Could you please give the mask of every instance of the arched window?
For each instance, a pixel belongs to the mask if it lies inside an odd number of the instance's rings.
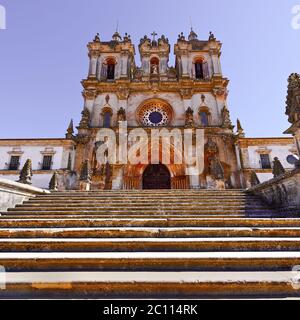
[[[205,79],[207,78],[209,74],[208,70],[208,66],[207,62],[202,59],[203,58],[199,58],[195,60],[194,65],[195,71],[194,69],[195,74],[195,78],[198,79]]]
[[[207,126],[209,125],[209,121],[207,112],[203,111],[202,111],[200,115],[201,115],[201,123],[203,126]]]
[[[108,108],[104,108],[102,112],[103,122],[103,127],[105,128],[109,128],[111,127],[112,117],[112,110]]]
[[[211,115],[208,108],[207,107],[203,107],[199,109],[200,125],[203,126],[209,126],[211,121]]]
[[[114,80],[115,78],[115,70],[116,62],[113,58],[109,58],[103,63],[102,68],[102,73],[101,75],[102,79],[109,80]]]
[[[151,74],[158,74],[159,72],[159,59],[155,57],[153,57],[150,61],[150,68]]]

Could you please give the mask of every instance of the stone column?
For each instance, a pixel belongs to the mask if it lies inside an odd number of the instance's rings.
[[[97,66],[98,59],[99,55],[98,51],[90,51],[89,56],[90,60],[89,73],[89,78],[96,78]]]

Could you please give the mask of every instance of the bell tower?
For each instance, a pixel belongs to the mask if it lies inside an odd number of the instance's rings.
[[[145,35],[140,41],[139,48],[140,56],[141,60],[142,78],[145,81],[149,80],[149,78],[156,78],[162,80],[167,80],[168,63],[169,61],[170,47],[169,40],[163,35],[156,41],[157,32],[152,32],[152,40]]]
[[[123,39],[118,32],[115,32],[110,41],[104,42],[100,40],[99,34],[97,34],[94,40],[88,44],[88,48],[90,61],[88,79],[92,79],[100,81],[114,81],[122,79],[131,79],[133,70],[135,66],[134,58],[135,52],[134,45],[132,44],[130,36],[126,33]]]

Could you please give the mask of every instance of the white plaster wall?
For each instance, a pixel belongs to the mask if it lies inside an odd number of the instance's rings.
[[[116,94],[106,93],[105,94],[99,95],[97,97],[94,102],[94,104],[92,110],[92,114],[91,125],[94,126],[102,126],[102,115],[101,117],[102,109],[106,106],[110,105],[109,106],[113,111],[113,116],[112,120],[114,124],[117,120],[117,111],[119,110],[120,106],[118,98]],[[106,96],[109,95],[109,101],[108,105],[107,105],[106,100]]]
[[[261,183],[268,181],[272,179],[273,179],[273,174],[271,173],[257,173],[258,178]]]
[[[193,95],[191,102],[191,106],[194,111],[194,118],[196,126],[201,124],[200,118],[198,113],[199,111],[200,106],[204,105],[209,108],[211,114],[212,120],[211,125],[220,125],[221,122],[220,113],[216,99],[212,94],[208,93],[203,93],[205,97],[205,102],[203,105],[201,98],[202,94],[197,94]]]
[[[259,146],[252,146],[248,147],[249,161],[250,168],[256,169],[260,169],[261,168],[260,159],[260,153],[257,152],[260,148],[265,147],[269,150],[271,150],[270,155],[271,164],[275,157],[278,157],[285,169],[291,169],[294,167],[288,163],[286,159],[287,156],[292,153],[288,150],[292,149],[293,145],[288,145],[284,146],[280,145],[267,145],[263,146],[261,145]]]
[[[23,153],[20,159],[20,168],[22,168],[28,158],[32,160],[32,166],[33,170],[40,170],[43,157],[43,155],[41,152],[45,151],[45,148],[52,148],[48,145],[32,146],[29,145],[25,146],[20,145],[19,148]],[[60,147],[53,147],[54,152],[53,159],[53,167],[52,165],[53,170],[61,169],[66,167],[67,158],[68,156],[68,152],[64,154],[64,148],[59,146]],[[13,147],[0,146],[0,170],[6,170],[7,168],[6,163],[10,163],[10,156],[12,156],[8,153],[13,151]]]

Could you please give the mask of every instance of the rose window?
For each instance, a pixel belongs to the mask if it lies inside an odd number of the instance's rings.
[[[158,102],[151,102],[146,104],[139,109],[138,115],[140,123],[144,126],[155,127],[165,126],[169,125],[170,122],[172,117],[172,110],[170,106],[164,103]]]

